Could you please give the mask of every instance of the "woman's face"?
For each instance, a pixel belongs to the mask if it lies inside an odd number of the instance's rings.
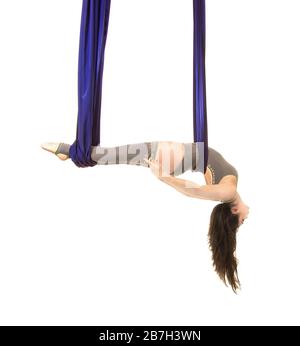
[[[240,202],[239,211],[239,223],[240,225],[244,223],[244,221],[248,216],[249,212],[249,208],[250,209],[248,205],[246,205],[243,201],[241,204]]]
[[[244,202],[240,200],[236,206],[232,207],[232,213],[237,214],[239,214],[239,226],[241,226],[244,222],[247,217],[248,217],[250,207],[244,203]]]

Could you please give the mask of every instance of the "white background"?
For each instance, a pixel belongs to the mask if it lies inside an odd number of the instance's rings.
[[[81,10],[82,0],[0,1],[0,117],[1,176],[0,261],[0,324],[8,325],[299,325],[299,246],[299,135],[300,25],[299,18],[300,4],[298,0],[207,0],[207,27],[206,62],[209,145],[218,150],[239,172],[238,192],[250,209],[249,217],[239,231],[237,251],[242,290],[237,296],[220,281],[213,269],[207,239],[209,215],[216,202],[190,198],[161,182],[147,168],[127,165],[98,166],[80,170],[71,161],[63,162],[40,148],[42,142],[48,141],[72,143],[75,138],[77,110],[77,71]],[[110,146],[156,140],[193,141],[192,118],[192,93],[193,23],[192,0],[112,0],[104,72],[101,138],[101,145]],[[202,173],[186,172],[182,177],[204,184]]]

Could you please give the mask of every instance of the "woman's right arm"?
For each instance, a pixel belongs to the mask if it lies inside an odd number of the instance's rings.
[[[218,201],[228,201],[233,199],[236,192],[236,188],[234,184],[219,184],[203,185],[199,185],[191,181],[175,177],[169,176],[159,177],[160,180],[164,182],[173,187],[180,192],[190,197],[209,200]]]
[[[236,187],[234,184],[224,183],[220,184],[200,185],[188,180],[179,178],[164,174],[161,166],[152,160],[144,160],[150,164],[151,170],[157,177],[157,178],[166,183],[174,188],[178,191],[190,197],[209,200],[218,201],[228,201],[233,199],[236,193]]]

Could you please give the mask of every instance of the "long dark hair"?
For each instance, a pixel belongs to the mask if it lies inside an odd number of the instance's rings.
[[[235,205],[230,202],[217,204],[213,209],[210,218],[210,222],[208,236],[210,250],[212,251],[212,258],[214,267],[217,273],[226,286],[228,282],[235,293],[240,286],[237,269],[238,262],[235,256],[236,244],[236,235],[239,225],[239,214],[232,214],[231,207]]]

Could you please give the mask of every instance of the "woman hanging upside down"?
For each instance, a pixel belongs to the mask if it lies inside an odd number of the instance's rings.
[[[203,142],[182,143],[169,141],[154,141],[148,142],[131,144],[112,147],[92,146],[91,157],[98,165],[117,164],[130,164],[150,167],[152,172],[161,180],[185,195],[196,198],[222,202],[214,207],[211,214],[208,234],[214,267],[219,276],[225,284],[229,283],[235,293],[240,286],[237,269],[237,260],[235,256],[236,244],[236,233],[241,225],[248,216],[249,208],[243,201],[237,191],[238,174],[235,168],[225,160],[221,154],[212,148],[208,147],[208,160],[207,169],[205,173],[202,157],[203,149]],[[53,153],[62,160],[68,160],[70,145],[65,143],[43,143],[42,148]],[[201,186],[191,181],[175,177],[188,170],[204,173],[206,184]]]

